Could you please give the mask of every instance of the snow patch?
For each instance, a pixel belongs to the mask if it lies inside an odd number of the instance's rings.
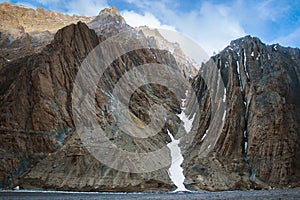
[[[225,121],[226,113],[226,109],[223,114],[222,121],[224,122]]]
[[[260,52],[258,52],[258,57],[257,55],[256,60],[259,60],[260,56]]]
[[[224,91],[223,102],[227,101],[226,100],[226,88],[224,88]]]
[[[237,69],[238,77],[240,85],[240,90],[243,91],[243,84],[241,78],[241,76],[239,68],[239,63],[240,62],[236,61],[237,65]]]
[[[248,131],[244,130],[243,134],[246,139],[247,136],[247,132]]]
[[[201,140],[202,142],[205,138],[207,134],[209,129],[208,128],[203,136],[202,136]]]
[[[246,50],[244,50],[244,70],[248,81],[250,81],[249,73],[248,72],[247,67],[247,63]]]
[[[176,115],[181,119],[181,120],[183,123],[183,125],[187,133],[189,133],[191,131],[193,122],[196,114],[196,112],[190,119],[189,116],[184,113],[186,112],[184,112],[186,108],[185,107],[185,103],[186,99],[182,99],[181,102],[182,100],[181,108],[182,112],[179,114]],[[185,96],[189,95],[188,94],[188,90],[186,90]]]
[[[227,60],[225,63],[225,68],[228,68],[229,66],[229,62]]]
[[[181,163],[182,165],[184,159],[181,152],[179,145],[180,140],[175,140],[173,136],[167,128],[168,135],[170,136],[171,140],[171,142],[167,144],[167,146],[170,150],[171,154],[172,163],[168,171],[169,176],[172,181],[176,186],[178,188],[173,192],[182,191],[188,191],[190,190],[186,189],[183,183],[184,183],[185,177],[183,173],[183,168],[181,167]]]
[[[247,152],[248,142],[245,142],[244,144],[244,148],[245,152]]]
[[[15,186],[17,187],[13,188],[13,190],[20,190],[20,187],[19,186]]]

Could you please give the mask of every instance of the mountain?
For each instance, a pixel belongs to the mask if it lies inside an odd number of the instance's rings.
[[[170,181],[166,169],[153,173],[142,174],[124,173],[108,168],[95,159],[83,146],[77,133],[72,118],[72,104],[71,99],[73,84],[80,65],[90,52],[110,35],[116,34],[115,25],[122,16],[115,14],[116,10],[105,9],[88,25],[95,26],[96,31],[89,29],[87,25],[81,22],[64,27],[57,32],[50,43],[38,52],[30,55],[21,56],[5,62],[1,69],[1,141],[2,145],[1,182],[1,188],[17,184],[17,177],[24,176],[20,182],[23,188],[68,189],[86,191],[93,190],[130,191],[143,190],[153,191],[157,189],[164,191],[170,190]],[[109,74],[117,77],[122,75],[130,63],[137,65],[150,62],[171,64],[175,61],[171,55],[166,52],[162,54],[156,50],[147,48],[143,50],[136,51],[137,56],[124,55],[121,60],[114,63],[114,70]],[[164,143],[167,135],[160,135],[145,144],[130,138],[121,138],[120,142],[130,142],[141,149],[151,150]],[[134,113],[145,121],[150,119],[144,107],[149,102],[145,99],[132,107]],[[125,24],[129,31],[128,35],[132,44],[143,41],[147,44],[147,38]],[[47,180],[35,180],[27,170],[36,167],[40,169],[33,174],[37,176],[39,170]],[[152,92],[161,90],[159,86],[154,85],[146,94],[154,99],[159,97]],[[107,94],[100,94],[99,107],[102,111],[106,103]],[[86,166],[90,166],[91,171],[80,176],[76,173],[80,171],[86,172]],[[114,83],[104,83],[105,91],[109,92],[109,85]],[[90,187],[86,182],[87,178],[94,183]],[[70,171],[69,179],[66,176],[65,171]],[[110,24],[106,24],[106,20],[113,20]],[[118,46],[111,45],[111,49]],[[48,166],[40,168],[40,165]],[[126,62],[127,66],[121,65]],[[104,179],[103,174],[108,177]],[[161,95],[166,95],[163,91]],[[73,179],[77,175],[77,180]],[[92,166],[100,166],[96,168]]]
[[[207,130],[207,124],[203,124],[196,132],[194,148],[190,149],[185,156],[184,166],[188,184],[195,190],[203,189],[218,190],[255,188],[282,187],[299,187],[299,118],[300,100],[299,91],[300,49],[286,48],[279,45],[265,45],[258,38],[247,36],[233,41],[221,52],[210,59],[199,72],[198,76],[193,80],[200,95],[205,88],[199,86],[203,85],[203,77],[208,77],[204,80],[214,80],[209,84],[219,95],[215,102],[207,100],[206,104],[212,106],[218,105],[218,99],[226,99],[225,111],[214,118],[222,117],[223,125],[222,129]],[[221,80],[224,84],[224,93],[222,84],[218,84]],[[200,113],[206,113],[202,109]]]
[[[69,16],[39,9],[35,10],[2,3],[0,17],[18,22],[8,26],[6,21],[1,22],[0,49],[2,57],[0,69],[0,158],[0,188],[11,188],[17,185],[25,189],[73,190],[78,191],[168,191],[174,186],[168,172],[172,159],[170,150],[166,149],[164,156],[147,162],[137,162],[134,156],[125,157],[108,148],[95,154],[90,147],[100,141],[109,142],[125,151],[148,155],[180,138],[179,146],[184,159],[182,165],[186,188],[193,190],[210,190],[259,189],[299,187],[300,97],[300,50],[296,48],[288,48],[277,45],[266,45],[257,38],[248,36],[232,41],[230,45],[218,54],[212,57],[197,70],[193,65],[193,61],[185,55],[179,45],[167,41],[157,31],[146,28],[135,29],[127,25],[123,18],[115,8],[105,9],[95,17]],[[104,131],[105,136],[94,139],[86,138],[85,132],[77,124],[96,122]],[[90,94],[93,77],[97,77],[95,93]],[[100,76],[93,66],[99,64],[104,71]],[[124,169],[128,166],[132,169],[145,168],[144,173]],[[151,130],[157,130],[157,134],[144,138],[136,137],[151,134]],[[141,79],[140,85],[132,91],[131,85]],[[163,167],[153,171],[146,170],[157,167],[157,163],[164,163]],[[32,13],[40,19],[28,21]],[[104,164],[110,156],[105,155],[115,155],[109,163]],[[128,102],[128,114],[122,112]],[[191,87],[181,84],[181,80],[185,80]],[[8,10],[22,14],[9,15]],[[129,120],[134,123],[135,129],[128,125]],[[156,83],[157,79],[170,87]],[[151,71],[153,65],[162,67]],[[82,71],[85,66],[92,66],[86,71]],[[126,83],[122,87],[117,84],[122,81]],[[162,66],[169,66],[167,73]],[[57,21],[56,26],[47,26]],[[93,122],[89,114],[95,117]],[[189,128],[187,122],[193,122]],[[97,159],[98,154],[103,160]],[[87,102],[83,99],[93,99]]]

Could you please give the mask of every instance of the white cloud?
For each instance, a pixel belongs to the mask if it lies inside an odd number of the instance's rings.
[[[68,13],[82,15],[89,16],[93,16],[98,15],[101,10],[107,7],[109,7],[107,1],[105,0],[73,0],[68,2],[66,7],[68,11]]]
[[[258,4],[257,7],[258,14],[260,18],[260,19],[267,20],[275,21],[283,15],[289,10],[290,6],[287,4],[283,4],[282,2],[273,0],[266,0],[268,1],[263,1]]]
[[[162,20],[169,25],[174,27],[181,33],[189,37],[198,42],[201,47],[210,55],[215,51],[221,50],[229,44],[231,40],[235,39],[242,36],[246,35],[244,30],[241,26],[238,20],[231,11],[231,7],[226,6],[221,4],[214,4],[207,2],[202,3],[200,8],[196,8],[192,11],[187,12],[183,12],[180,10],[170,8],[167,4],[160,1],[142,1],[129,0],[137,6],[149,13],[152,13],[157,19]]]
[[[151,28],[158,28],[163,29],[174,30],[175,32],[175,28],[172,26],[166,25],[161,23],[155,16],[148,12],[147,12],[143,15],[137,13],[133,11],[129,11],[125,10],[126,11],[122,11],[121,13],[127,23],[128,24],[133,27],[143,26],[145,25]]]
[[[206,51],[210,54],[214,51],[221,50],[229,44],[231,40],[245,35],[245,32],[241,26],[236,18],[231,16],[230,9],[229,7],[222,5],[215,5],[208,3],[204,3],[201,8],[199,12],[190,14],[184,18],[186,20],[181,22],[182,31],[185,31],[186,24],[188,23],[189,27],[186,31],[202,45]]]

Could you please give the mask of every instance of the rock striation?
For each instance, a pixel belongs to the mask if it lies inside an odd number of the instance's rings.
[[[77,25],[71,25],[61,30],[56,34],[54,42],[49,45],[40,53],[25,57],[6,63],[1,69],[1,107],[0,124],[1,130],[2,158],[1,183],[2,187],[9,184],[9,182],[38,160],[59,149],[68,133],[72,131],[71,104],[70,93],[72,89],[71,78],[75,78],[76,71],[83,59],[99,42],[98,38],[94,32],[89,29],[85,24],[81,23]],[[11,144],[7,144],[8,139],[11,138]],[[34,145],[37,140],[41,141]]]
[[[76,25],[71,25],[59,30],[54,37],[54,40],[39,53],[13,60],[4,64],[1,69],[1,143],[11,141],[1,147],[2,151],[1,176],[1,188],[18,184],[23,188],[72,190],[87,191],[154,191],[158,188],[162,191],[169,191],[171,186],[166,169],[153,173],[139,174],[119,172],[103,165],[88,152],[80,141],[72,119],[72,112],[71,95],[76,74],[83,60],[100,42],[104,40],[105,36],[98,37],[94,30],[89,29],[85,24],[80,22]],[[115,61],[109,73],[111,81],[107,83],[102,81],[102,88],[97,98],[99,105],[99,112],[104,113],[110,84],[114,84],[113,80],[117,79],[125,72],[126,68],[144,63],[158,62],[173,65],[174,61],[171,54],[162,53],[149,49],[143,49],[127,55]],[[128,138],[124,135],[115,139],[126,149],[133,145],[138,149],[145,151],[156,149],[168,140],[167,135],[162,133],[146,143]],[[149,102],[136,95],[135,100],[139,102],[132,105],[132,112],[141,119],[141,123],[148,122],[147,110],[140,111]],[[160,87],[153,85],[150,89],[142,88],[141,93],[152,97],[153,101],[158,98],[166,95]],[[78,170],[85,172],[87,165],[91,167],[89,172],[78,174]],[[139,42],[134,31],[133,33],[132,42]],[[32,147],[33,142],[40,143],[33,148]],[[22,175],[21,181],[16,179]],[[171,106],[176,110],[176,104]],[[120,64],[127,62],[127,66]],[[116,48],[112,43],[111,48]],[[130,142],[130,146],[124,145]],[[105,93],[100,93],[102,91],[108,91]]]
[[[213,132],[206,131],[213,125],[205,124],[199,128],[194,140],[196,144],[186,155],[184,166],[187,178],[186,182],[193,189],[217,190],[240,189],[299,186],[299,102],[299,76],[300,64],[299,59],[300,49],[286,48],[279,45],[265,45],[258,38],[247,36],[246,37],[235,40],[221,52],[210,59],[200,70],[198,76],[193,80],[199,94],[205,89],[201,86],[204,81],[203,77],[214,78],[214,83],[220,80],[224,83],[225,91],[220,85],[208,84],[221,95],[215,99],[225,100],[226,106],[222,121],[223,125],[221,130]],[[203,99],[212,107],[218,103],[208,99]],[[209,68],[210,75],[206,74]],[[210,115],[204,118],[205,122]],[[200,113],[206,113],[204,109]]]

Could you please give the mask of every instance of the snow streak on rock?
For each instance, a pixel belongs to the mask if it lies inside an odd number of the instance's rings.
[[[181,120],[184,124],[184,127],[187,133],[189,133],[190,132],[192,128],[192,124],[194,120],[195,114],[190,118],[189,117],[185,112],[184,112],[186,108],[185,107],[185,103],[186,99],[182,99],[181,109],[182,111],[181,113],[177,115]],[[186,91],[185,96],[189,95],[188,94],[188,91]]]
[[[172,163],[168,171],[169,175],[170,178],[177,188],[174,192],[181,191],[188,191],[183,184],[185,179],[181,165],[182,164],[184,159],[182,155],[180,147],[179,148],[180,139],[176,140],[175,139],[168,129],[167,130],[168,134],[171,138],[171,142],[167,144],[167,145],[171,152]],[[181,113],[177,115],[181,120],[183,123],[184,128],[188,135],[192,128],[192,124],[195,117],[195,113],[190,119],[189,116],[184,112],[185,110],[185,103],[186,99],[182,99],[181,102],[181,108],[182,112]],[[188,89],[185,94],[186,97],[188,94]]]
[[[190,191],[185,188],[184,183],[185,177],[183,173],[183,168],[181,167],[181,163],[182,165],[184,159],[181,153],[181,151],[179,145],[180,140],[175,140],[173,136],[167,128],[168,135],[170,136],[171,140],[171,142],[167,144],[167,146],[170,150],[171,151],[171,155],[172,163],[168,171],[169,175],[170,178],[177,188],[174,192],[181,191]]]
[[[239,67],[239,63],[240,62],[236,61],[237,66],[238,80],[239,78],[240,88],[242,92],[243,90],[243,85],[240,72]]]

